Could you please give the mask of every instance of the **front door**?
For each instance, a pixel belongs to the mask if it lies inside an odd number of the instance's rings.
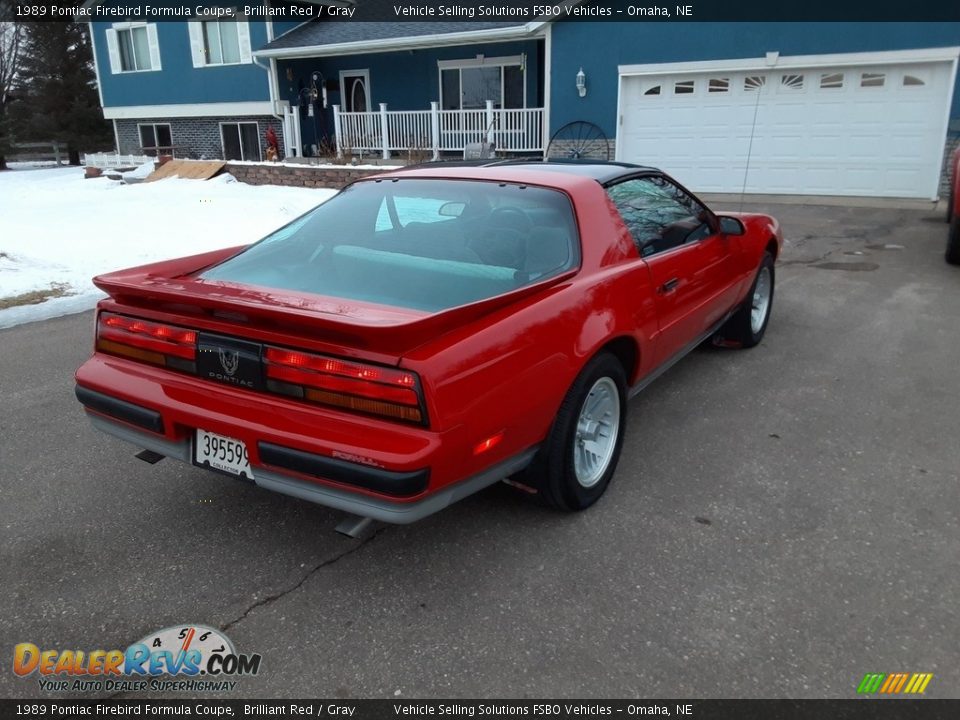
[[[661,175],[649,175],[624,181],[608,188],[608,192],[633,236],[641,256],[647,263],[656,295],[655,299],[660,332],[656,344],[656,364],[666,361],[700,338],[725,315],[733,302],[736,289],[735,247],[732,239],[715,231],[711,226],[713,219],[702,205],[676,185]]]
[[[341,95],[341,103],[345,112],[369,112],[371,101],[369,91],[370,83],[368,70],[351,70],[349,71],[341,71],[340,75]]]

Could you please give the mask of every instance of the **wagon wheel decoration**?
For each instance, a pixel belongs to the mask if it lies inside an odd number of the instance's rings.
[[[595,160],[606,161],[610,160],[610,148],[608,139],[602,129],[592,122],[584,121],[575,121],[562,126],[551,138],[547,148],[546,159],[555,159]]]

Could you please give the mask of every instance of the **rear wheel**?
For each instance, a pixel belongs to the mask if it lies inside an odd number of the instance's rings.
[[[960,215],[955,215],[952,220],[948,236],[947,248],[945,257],[947,262],[956,265],[960,265]]]
[[[563,401],[547,440],[531,467],[525,473],[521,481],[535,488],[545,504],[564,511],[583,510],[597,501],[605,491],[616,469],[622,446],[626,414],[626,374],[619,360],[609,353],[602,353],[591,360],[574,382]]]
[[[738,344],[744,348],[754,347],[762,340],[768,324],[773,302],[775,279],[774,261],[772,255],[768,252],[765,253],[752,286],[745,301],[721,329],[718,334],[722,341]]]

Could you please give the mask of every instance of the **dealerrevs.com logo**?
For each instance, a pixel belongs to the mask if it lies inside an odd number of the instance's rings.
[[[150,634],[125,649],[103,650],[43,649],[30,642],[16,644],[14,651],[13,672],[20,677],[28,677],[36,673],[40,691],[136,692],[141,691],[230,691],[237,686],[236,677],[258,674],[261,662],[261,654],[239,654],[230,640],[220,631],[204,625],[187,624],[165,628]]]

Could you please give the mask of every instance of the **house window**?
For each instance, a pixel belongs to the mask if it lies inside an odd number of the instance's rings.
[[[131,28],[117,31],[117,35],[120,49],[121,67],[122,71],[139,71],[151,69],[149,47],[146,26]]]
[[[198,68],[251,63],[252,57],[249,22],[241,14],[237,20],[192,22],[186,23],[188,32],[193,66]]]
[[[123,22],[125,23],[114,23],[106,32],[106,36],[111,72],[116,73],[152,71],[161,70],[159,47],[156,24],[136,23]]]
[[[157,156],[160,152],[169,153],[172,149],[172,141],[171,126],[168,124],[138,124],[141,150],[145,155],[153,157]]]
[[[525,57],[521,56],[498,58],[486,58],[479,56],[473,60],[439,61],[441,108],[448,110],[485,108],[487,100],[492,101],[494,108],[526,108]]]
[[[261,161],[258,122],[239,122],[237,123],[221,123],[221,130],[223,150],[223,156],[225,160],[238,160]]]
[[[233,21],[224,22],[216,21],[202,22],[203,28],[203,35],[206,64],[210,65],[227,64],[236,64],[241,62],[240,43],[238,28],[238,23]]]

